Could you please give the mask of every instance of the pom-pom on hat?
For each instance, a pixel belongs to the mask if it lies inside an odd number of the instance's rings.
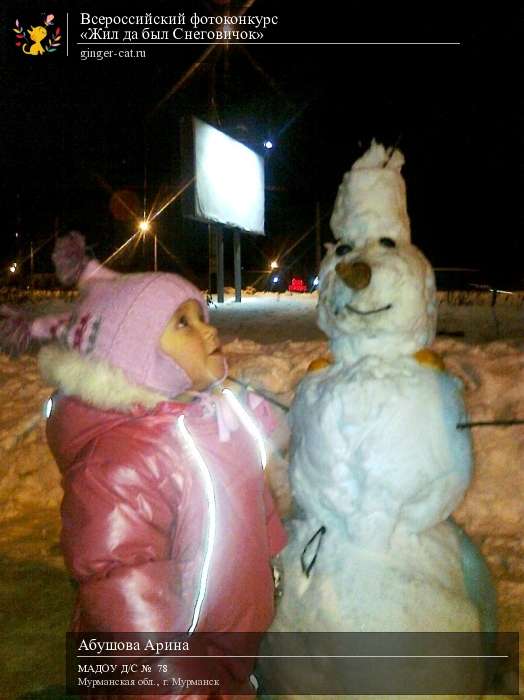
[[[22,319],[5,313],[5,329],[11,331],[11,336],[22,340],[24,347],[28,345],[26,328],[30,328],[30,337],[42,339],[53,339],[86,357],[104,361],[122,370],[129,381],[171,398],[191,387],[192,381],[183,369],[170,357],[160,349],[160,338],[171,316],[182,303],[194,298],[201,306],[206,322],[209,317],[207,306],[200,291],[187,280],[174,273],[144,273],[120,274],[106,268],[95,260],[87,261],[83,236],[75,231],[64,238],[58,239],[53,256],[59,279],[70,284],[77,282],[80,290],[80,297],[71,314],[43,317],[24,324]]]
[[[72,286],[78,282],[82,273],[89,261],[86,256],[85,247],[85,238],[77,231],[71,231],[67,236],[57,239],[54,250],[52,254],[52,258],[55,268],[55,273],[59,281],[65,286]]]
[[[345,174],[338,191],[332,216],[330,222],[335,238],[356,246],[361,246],[370,241],[385,237],[391,238],[399,242],[410,243],[410,222],[407,210],[405,183],[400,171],[404,161],[404,156],[399,150],[387,149],[373,140],[367,152],[354,163],[350,171]]]

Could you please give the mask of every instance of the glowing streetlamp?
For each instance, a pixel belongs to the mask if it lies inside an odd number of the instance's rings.
[[[277,260],[273,260],[270,265],[270,268],[273,270],[278,269],[278,262]]]
[[[143,219],[139,224],[138,228],[140,232],[143,236],[151,232],[151,222],[147,219]],[[157,272],[157,238],[156,233],[153,234],[154,250],[154,271]]]
[[[273,148],[273,145],[272,141],[268,139],[269,140],[264,141],[264,144],[263,144],[266,149],[269,150]]]

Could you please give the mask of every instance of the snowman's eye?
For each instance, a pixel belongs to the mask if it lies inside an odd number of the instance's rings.
[[[396,243],[393,239],[385,237],[379,239],[379,241],[381,245],[385,247],[392,248],[396,247]]]
[[[354,248],[350,245],[346,244],[342,245],[339,245],[336,249],[335,251],[337,256],[343,256],[352,251],[353,249]]]

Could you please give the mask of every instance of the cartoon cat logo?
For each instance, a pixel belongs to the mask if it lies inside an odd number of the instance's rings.
[[[44,54],[44,50],[40,42],[47,36],[47,29],[41,26],[38,26],[35,28],[32,27],[28,32],[30,39],[35,43],[30,47],[29,51],[26,51],[27,44],[24,44],[22,48],[24,53],[34,55]]]
[[[16,46],[21,47],[24,54],[33,56],[42,55],[46,53],[54,52],[60,44],[62,38],[60,27],[56,27],[54,31],[48,28],[53,26],[54,15],[51,14],[47,15],[43,15],[43,24],[32,26],[26,31],[17,18],[13,30],[16,35]]]

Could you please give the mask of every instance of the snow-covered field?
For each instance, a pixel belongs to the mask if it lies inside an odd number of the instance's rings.
[[[1,698],[56,698],[63,674],[63,640],[73,596],[61,559],[58,541],[61,491],[59,475],[45,443],[43,406],[50,392],[38,376],[35,355],[15,359],[0,356],[0,450],[2,454],[0,477],[0,552],[4,582],[0,586],[0,603],[4,633],[0,657],[10,662],[2,674]],[[477,421],[524,419],[524,294],[499,298],[492,309],[489,295],[440,295],[439,334],[435,346],[449,369],[463,379],[470,416]],[[524,631],[524,425],[508,427],[481,427],[472,429],[476,461],[476,475],[466,498],[455,515],[486,555],[498,588],[501,631]],[[315,295],[261,294],[245,296],[241,305],[231,300],[211,311],[212,322],[219,328],[232,375],[272,394],[279,401],[289,406],[296,386],[312,360],[326,354],[328,348],[322,333],[315,327]]]

